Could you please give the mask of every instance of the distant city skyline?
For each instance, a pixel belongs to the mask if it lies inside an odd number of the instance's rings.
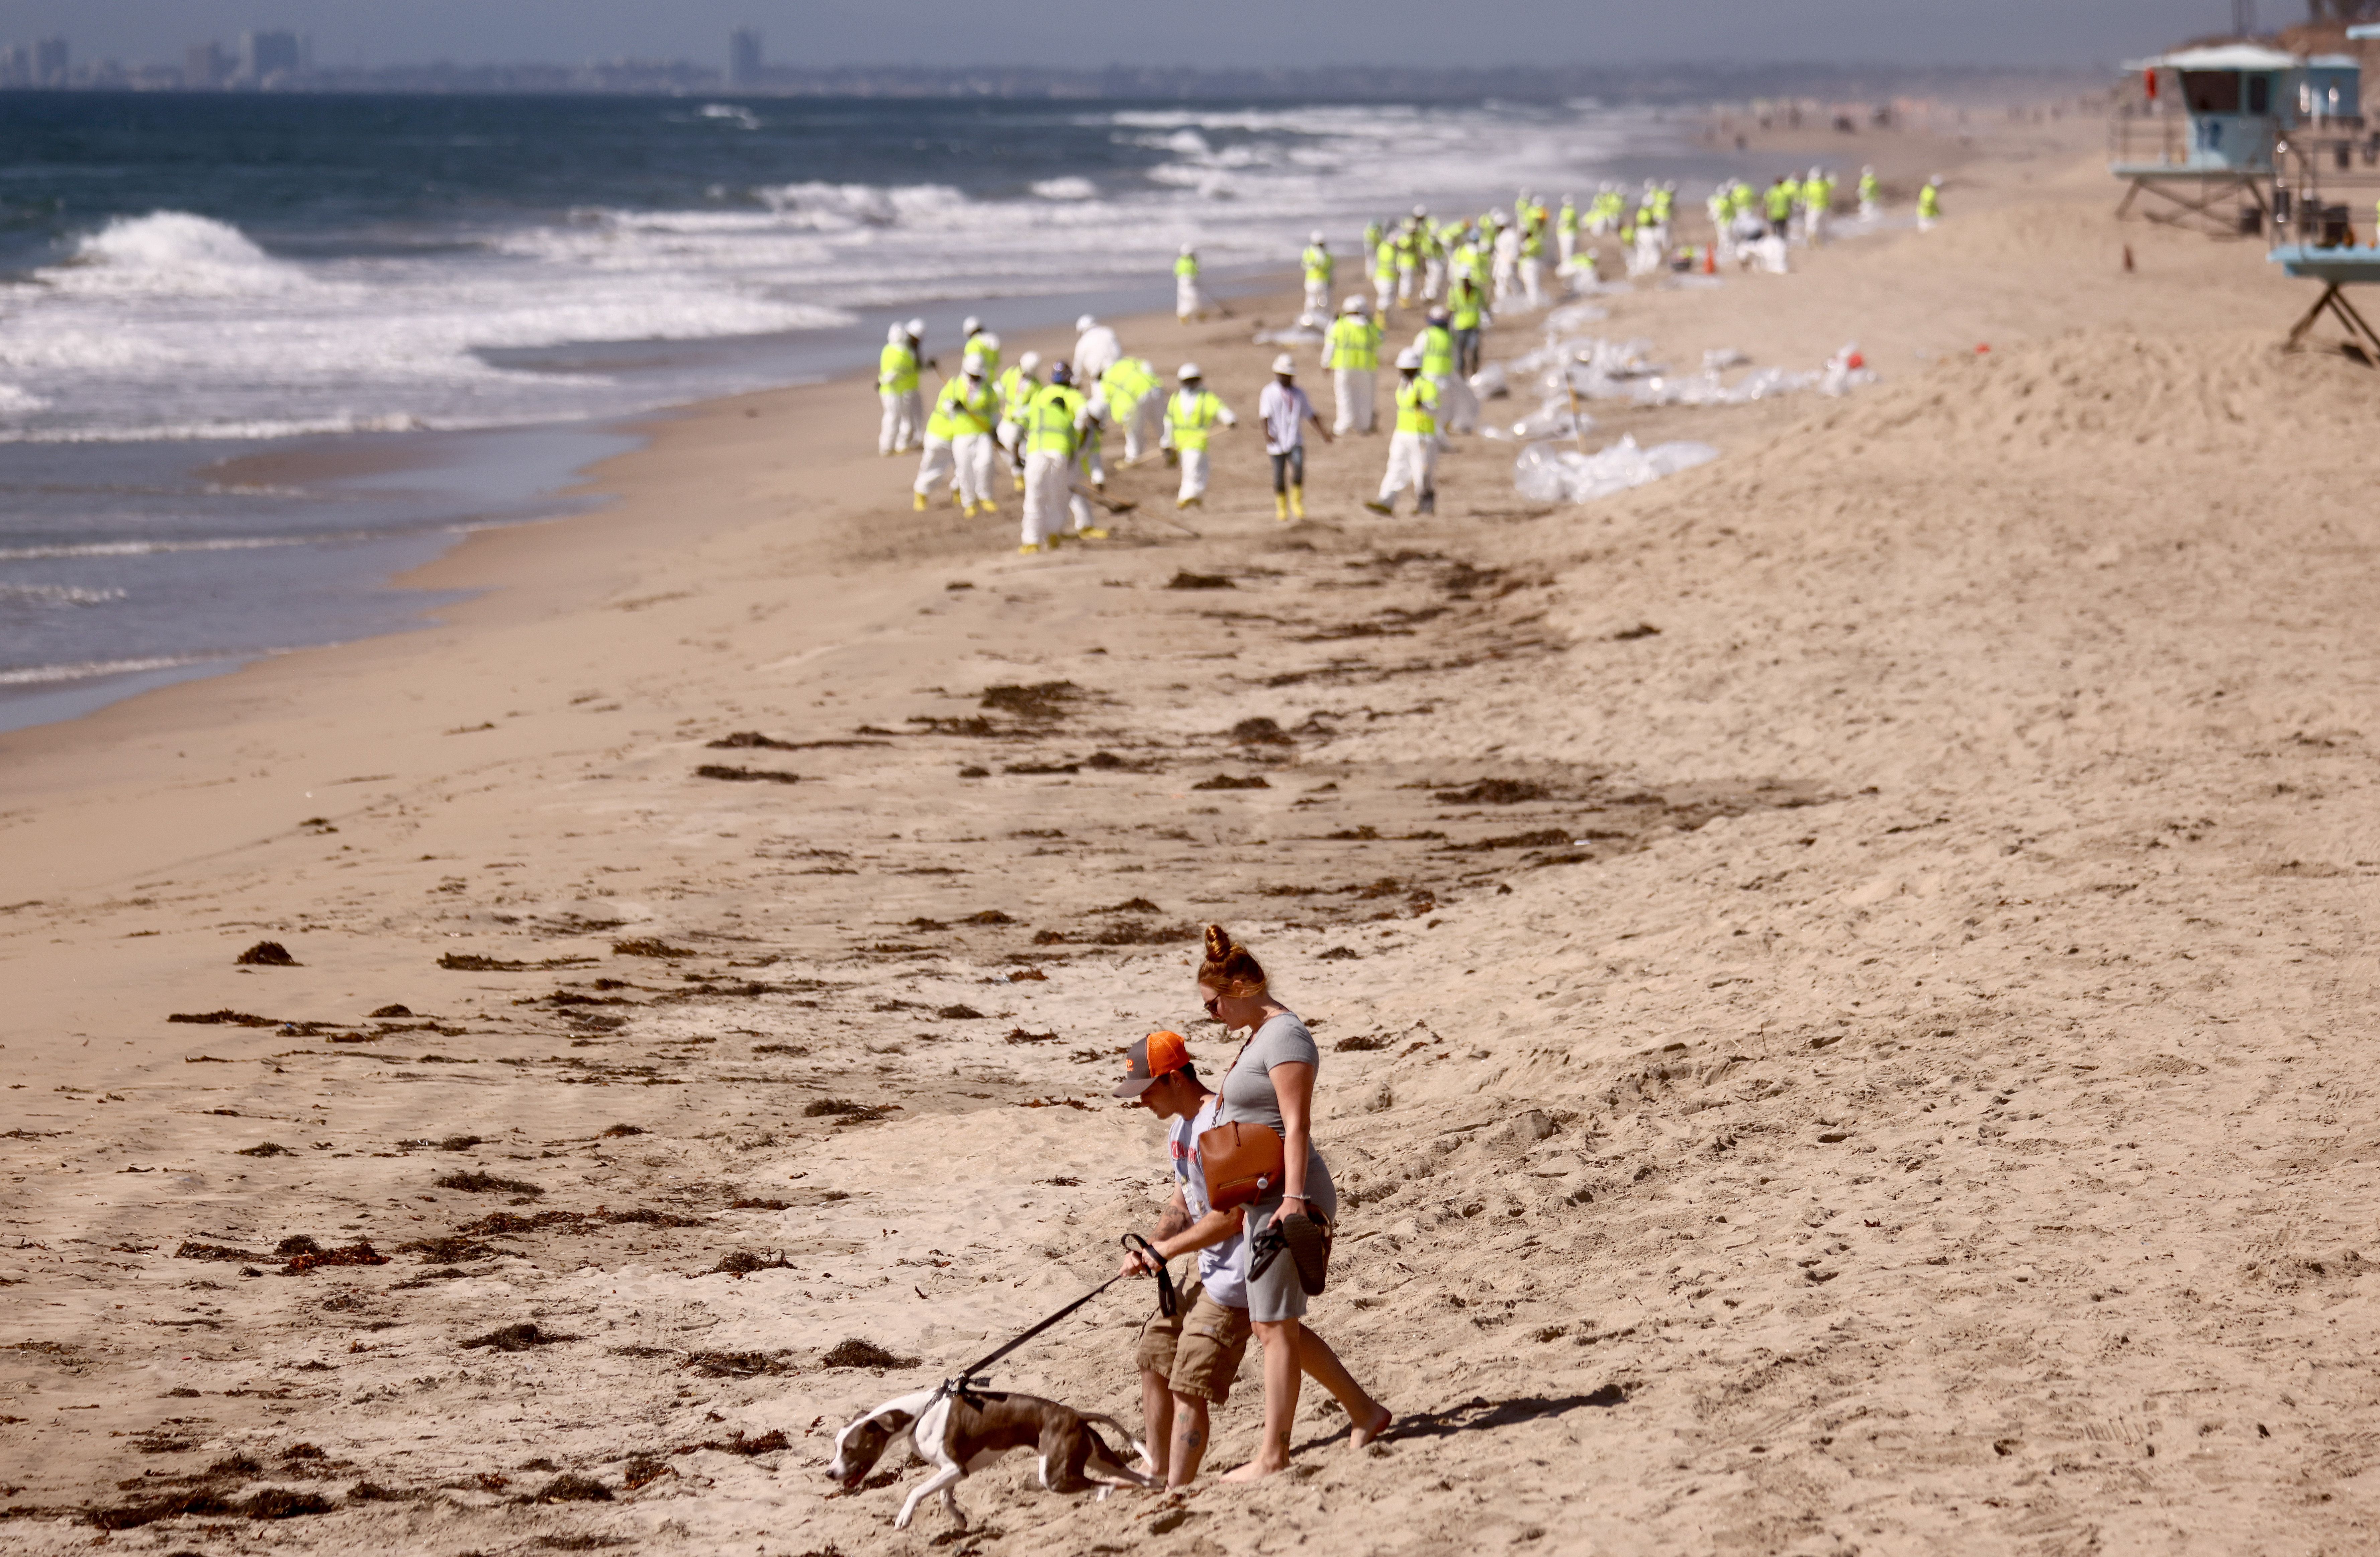
[[[415,0],[402,7],[367,6],[351,0],[16,0],[0,18],[0,47],[63,37],[81,67],[103,59],[180,73],[211,43],[227,50],[237,70],[243,33],[310,38],[314,67],[334,71],[446,60],[463,64],[573,64],[596,60],[686,61],[726,71],[733,30],[752,29],[771,66],[1313,67],[1342,64],[1473,67],[1526,64],[1609,66],[1635,60],[1744,65],[1827,62],[2087,67],[2231,26],[2231,0],[1707,0],[1690,7],[1581,6],[1571,0],[1475,0],[1458,14],[1422,0],[1372,0],[1364,6],[1281,7],[1275,0],[1214,0],[1194,10],[1149,0],[1088,6],[1052,0],[1013,0],[992,10],[956,0],[684,0],[663,8],[627,0]],[[2260,18],[2267,28],[2304,19],[2302,0],[2265,0]]]

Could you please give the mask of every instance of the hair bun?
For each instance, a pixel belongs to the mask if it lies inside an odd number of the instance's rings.
[[[1205,928],[1205,955],[1209,962],[1220,963],[1228,957],[1234,945],[1227,931],[1219,924],[1209,923]]]

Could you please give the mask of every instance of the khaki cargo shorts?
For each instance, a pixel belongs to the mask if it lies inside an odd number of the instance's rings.
[[[1134,1356],[1140,1369],[1165,1376],[1172,1393],[1214,1404],[1223,1404],[1244,1359],[1253,1333],[1246,1309],[1227,1308],[1210,1299],[1199,1286],[1182,1293],[1182,1312],[1172,1318],[1154,1314],[1141,1331]]]

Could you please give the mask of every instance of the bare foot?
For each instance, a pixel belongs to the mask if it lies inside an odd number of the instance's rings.
[[[1354,1427],[1351,1431],[1351,1445],[1360,1450],[1383,1435],[1395,1420],[1392,1413],[1383,1405],[1376,1405],[1376,1414],[1365,1423]]]
[[[1269,1465],[1261,1459],[1253,1460],[1220,1478],[1222,1481],[1245,1483],[1261,1479],[1286,1468],[1286,1462]]]

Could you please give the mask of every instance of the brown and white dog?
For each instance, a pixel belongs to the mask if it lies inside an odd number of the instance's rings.
[[[1099,1485],[1102,1498],[1115,1487],[1161,1488],[1161,1479],[1122,1462],[1088,1424],[1100,1422],[1116,1429],[1146,1462],[1148,1451],[1119,1421],[1103,1414],[1080,1414],[1059,1403],[1025,1394],[975,1389],[951,1393],[938,1388],[916,1392],[886,1403],[853,1421],[837,1434],[835,1454],[826,1472],[848,1492],[856,1490],[891,1444],[906,1432],[917,1454],[937,1472],[911,1492],[894,1520],[894,1528],[906,1528],[921,1501],[937,1492],[962,1530],[968,1523],[953,1492],[956,1482],[1014,1449],[1038,1449],[1040,1484],[1049,1490],[1075,1493]]]

